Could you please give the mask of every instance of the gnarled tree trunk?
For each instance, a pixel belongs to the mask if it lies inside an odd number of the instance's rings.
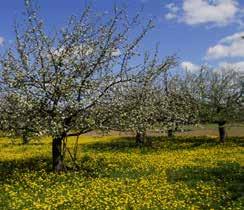
[[[220,143],[225,143],[226,136],[225,123],[227,122],[224,121],[220,121],[222,122],[218,122],[219,130],[219,137]]]
[[[58,172],[63,171],[64,169],[63,157],[62,152],[62,142],[64,138],[59,136],[55,137],[54,137],[52,141],[52,153],[53,167],[53,171]]]

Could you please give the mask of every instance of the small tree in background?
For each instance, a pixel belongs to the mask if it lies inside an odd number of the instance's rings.
[[[113,104],[111,101],[109,109],[113,110],[109,120],[111,129],[116,129],[122,131],[133,131],[136,135],[136,145],[143,145],[145,142],[145,136],[148,131],[158,129],[165,131],[166,130],[170,131],[173,136],[173,130],[183,125],[196,123],[198,119],[197,104],[189,91],[185,86],[187,82],[185,78],[178,71],[174,72],[174,76],[168,77],[165,83],[165,74],[168,74],[170,69],[176,66],[177,62],[175,56],[168,57],[159,65],[157,61],[157,53],[155,53],[154,58],[148,62],[144,62],[145,69],[142,74],[138,77],[136,81],[124,84],[117,92],[117,100],[122,103]]]
[[[167,97],[162,90],[160,86],[160,80],[163,73],[167,71],[171,68],[176,65],[176,60],[174,56],[167,57],[160,65],[157,58],[157,50],[151,61],[147,55],[144,60],[144,66],[145,68],[135,81],[123,85],[118,92],[117,97],[118,97],[117,101],[121,101],[121,103],[113,105],[110,109],[114,110],[114,114],[111,118],[110,122],[112,129],[117,129],[121,131],[133,131],[136,135],[136,145],[143,145],[145,142],[145,138],[147,131],[151,130],[156,128],[159,123],[159,118],[162,113],[166,114],[169,110],[165,110],[167,107]]]
[[[243,96],[243,88],[241,84],[241,79],[240,74],[236,71],[234,67],[229,66],[225,68],[217,70],[214,70],[207,67],[203,67],[200,71],[192,75],[191,84],[190,82],[191,88],[195,90],[194,95],[199,104],[199,110],[200,118],[201,122],[217,123],[219,128],[219,138],[221,143],[225,142],[226,135],[225,124],[229,122],[237,121],[240,117],[241,108],[243,108],[243,105],[241,101]]]
[[[166,96],[164,100],[166,106],[163,110],[159,107],[159,116],[158,121],[162,123],[164,130],[167,130],[168,137],[173,137],[175,131],[177,131],[181,126],[191,124],[195,124],[198,120],[197,103],[192,96],[191,93],[187,87],[188,81],[184,74],[181,70],[180,72],[176,71],[172,76],[169,76],[169,72],[164,72],[163,85],[161,94],[163,94]]]

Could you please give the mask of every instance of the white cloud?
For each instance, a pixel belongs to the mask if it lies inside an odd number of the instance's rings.
[[[201,67],[199,65],[193,64],[194,63],[187,61],[185,61],[180,64],[181,68],[182,68],[190,72],[195,72],[199,70],[200,70]]]
[[[236,41],[241,41],[239,40],[243,39],[244,35],[244,32],[238,32],[240,33],[236,33],[232,35],[226,37],[220,40],[220,43],[230,43]]]
[[[3,45],[4,41],[5,41],[4,38],[0,36],[0,46]]]
[[[236,14],[238,10],[238,5],[236,1],[234,0],[221,0],[213,2],[211,2],[204,0],[184,0],[183,6],[184,14],[183,21],[190,25],[200,24],[205,23],[213,23],[219,25],[226,25],[232,21]]]
[[[169,20],[176,19],[177,18],[177,14],[171,13],[167,13],[165,16],[166,19]]]
[[[241,61],[237,62],[220,62],[214,67],[207,63],[203,64],[212,68],[213,68],[213,71],[217,72],[234,71],[238,72],[242,75],[244,75],[244,61]],[[182,68],[187,71],[191,73],[198,73],[196,72],[200,71],[201,67],[200,65],[197,65],[189,61],[185,61],[180,64],[181,68]]]
[[[236,18],[238,13],[241,12],[239,7],[238,9],[238,4],[237,0],[183,0],[183,4],[180,10],[176,5],[171,3],[172,4],[165,5],[169,12],[165,16],[166,19],[176,19],[180,22],[183,22],[189,25],[208,24],[208,23],[220,26],[224,26],[235,21],[237,22]]]
[[[233,62],[231,63],[227,62],[223,62],[219,63],[219,68],[222,69],[231,69],[237,71],[241,73],[244,73],[244,61],[239,61],[241,62]]]
[[[211,47],[207,50],[206,59],[217,59],[229,57],[244,57],[244,32],[238,32],[240,33],[236,33],[230,36],[224,37],[226,38],[221,39],[217,45]]]
[[[175,13],[179,11],[179,7],[178,6],[177,7],[175,3],[172,3],[168,4],[164,7],[167,8],[170,12]]]
[[[178,9],[180,8],[175,5],[177,4],[171,3],[169,4],[168,4],[164,7],[169,11],[165,16],[165,18],[168,20],[177,19],[178,16],[177,13],[180,9]]]

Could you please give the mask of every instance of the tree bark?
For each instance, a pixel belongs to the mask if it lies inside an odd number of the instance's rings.
[[[167,133],[168,131],[168,138],[172,138],[173,136],[173,129],[168,129]]]
[[[22,137],[22,143],[24,144],[28,144],[29,140],[26,134],[23,134]]]
[[[225,123],[226,122],[220,122],[218,123],[219,129],[219,137],[220,143],[225,143],[226,136]]]
[[[176,126],[174,130],[176,133],[178,130],[178,126]]]
[[[63,158],[62,153],[62,144],[63,138],[61,137],[55,137],[54,139],[53,137],[52,146],[52,153],[53,167],[53,171],[58,172],[62,171],[63,170],[64,170]]]
[[[145,133],[143,132],[138,131],[136,134],[136,145],[141,146],[144,144]]]

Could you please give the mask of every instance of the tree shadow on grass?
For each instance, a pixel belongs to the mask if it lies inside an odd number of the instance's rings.
[[[124,163],[119,165],[105,158],[94,158],[85,156],[78,160],[79,170],[84,176],[91,177],[126,177],[137,178],[140,176],[146,176],[154,173],[156,169],[150,168],[145,171],[132,171],[129,163]],[[204,137],[180,137],[169,139],[162,137],[148,137],[151,138],[152,143],[150,147],[145,146],[140,148],[142,154],[150,154],[155,151],[162,150],[181,150],[199,148],[204,148],[213,147],[219,144],[216,139]],[[20,173],[37,172],[43,170],[49,173],[52,171],[52,164],[51,159],[43,156],[29,159],[14,160],[8,161],[0,161],[0,182],[1,182],[12,176],[17,172]],[[85,151],[104,152],[123,152],[128,153],[137,148],[134,137],[126,137],[106,143],[98,143],[83,145],[79,149]],[[234,172],[233,165],[228,166],[227,168],[219,167],[217,169],[195,168],[185,168],[179,171],[167,172],[172,174],[179,180],[184,178],[184,173],[186,173],[187,177],[192,176],[192,181],[199,179],[202,180],[209,178],[204,176],[204,174],[210,174],[212,179],[213,177],[221,179],[223,175]],[[241,146],[244,142],[244,138],[234,138],[227,140],[227,146],[229,143],[233,146]],[[241,178],[244,184],[243,172],[243,168]],[[70,162],[66,164],[73,166]],[[225,180],[226,176],[224,176]]]
[[[85,144],[87,145],[82,145],[82,148],[85,150],[92,150],[100,152],[107,151],[112,151],[110,152],[117,151],[121,151],[127,152],[138,147],[135,142],[135,138],[133,137],[122,137],[119,139],[112,140],[108,142],[100,142]]]
[[[124,179],[126,178],[135,179],[153,174],[155,174],[156,168],[150,165],[145,169],[134,169],[132,166],[134,165],[130,161],[117,163],[109,158],[103,157],[96,157],[88,155],[85,155],[76,161],[78,168],[75,168],[71,161],[65,161],[67,170],[62,172],[70,175],[74,174],[78,174],[83,177],[90,178],[98,178],[102,177],[115,178],[120,178]],[[21,180],[22,175],[27,174],[32,174],[35,176],[42,176],[44,171],[45,176],[49,174],[55,175],[52,171],[51,159],[40,157],[38,158],[34,158],[23,160],[0,161],[0,183],[7,183],[17,178]]]
[[[202,167],[198,166],[194,167],[185,167],[177,169],[168,169],[166,172],[168,182],[173,183],[182,182],[186,183],[189,187],[195,187],[197,183],[201,181],[206,183],[209,182],[213,182],[217,186],[223,187],[223,192],[228,192],[232,195],[230,199],[233,201],[238,200],[244,200],[244,167],[240,166],[240,164],[236,162],[226,162],[222,161],[218,163],[216,167]]]
[[[38,172],[43,170],[47,172],[51,172],[52,171],[51,164],[51,159],[50,159],[46,157],[38,157],[34,158],[30,158],[23,160],[24,159],[14,160],[4,161],[0,161],[0,184],[1,182],[3,183],[7,181],[5,180],[10,180],[17,174],[15,173],[22,174],[27,173]]]
[[[226,143],[230,143],[234,144],[238,146],[244,146],[244,137],[228,137],[226,141]]]
[[[142,146],[138,147],[135,142],[135,137],[121,137],[121,139],[117,139],[109,142],[99,142],[92,144],[83,145],[83,149],[87,150],[91,150],[101,152],[112,151],[125,152],[129,152],[135,148],[139,148],[143,153],[151,152],[159,150],[181,150],[199,148],[199,147],[206,148],[212,147],[220,145],[218,139],[209,137],[182,137],[168,138],[159,136],[155,137],[149,136],[146,140],[146,144]],[[227,145],[231,144],[235,146],[244,146],[244,137],[233,137],[227,139],[226,144]]]

